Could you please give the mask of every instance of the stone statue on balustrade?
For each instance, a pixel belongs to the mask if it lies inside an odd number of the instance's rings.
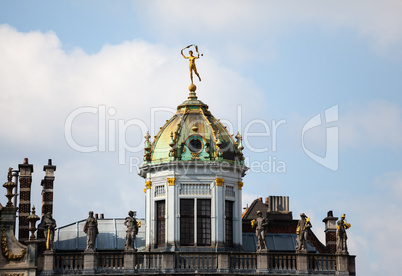
[[[261,211],[258,210],[257,213],[257,219],[251,221],[251,225],[256,228],[257,246],[257,252],[266,251],[268,250],[265,238],[265,230],[268,224],[268,220],[267,219],[262,217],[262,215]]]
[[[54,235],[56,226],[56,222],[52,217],[51,213],[49,212],[47,213],[46,213],[42,222],[41,223],[43,226],[43,230],[44,236],[46,239],[46,250],[53,250]]]
[[[338,220],[337,223],[337,227],[336,246],[336,253],[339,254],[344,254],[346,255],[350,253],[348,253],[347,244],[347,238],[346,229],[350,228],[351,226],[351,224],[347,223],[346,218],[345,220],[345,215],[344,213],[341,217],[341,220]]]
[[[301,213],[300,216],[301,218],[298,223],[296,231],[297,236],[296,241],[296,252],[299,253],[307,253],[308,251],[307,246],[308,234],[312,226],[309,218],[303,213]]]
[[[137,212],[129,211],[128,215],[125,219],[124,225],[127,227],[126,234],[126,239],[125,250],[136,250],[134,246],[135,238],[136,240],[136,235],[138,234],[138,230],[140,226],[135,217]]]
[[[86,234],[87,235],[86,240],[87,242],[86,251],[93,251],[95,246],[96,238],[99,232],[98,231],[98,224],[96,219],[93,215],[93,211],[91,211],[89,212],[89,216],[86,220],[84,227],[84,231]]]

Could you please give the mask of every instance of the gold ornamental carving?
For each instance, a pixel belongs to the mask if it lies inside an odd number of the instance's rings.
[[[145,182],[146,189],[150,189],[151,187],[151,181],[146,181],[148,182]]]
[[[26,251],[26,249],[22,249],[20,253],[19,254],[15,254],[10,251],[8,247],[8,243],[7,238],[6,229],[3,229],[2,231],[1,246],[1,250],[4,257],[11,261],[18,261],[22,259],[25,255]]]
[[[242,180],[241,182],[240,180],[238,183],[238,189],[241,190],[242,190],[243,184]]]
[[[224,179],[222,178],[216,178],[216,185],[218,186],[222,186],[224,182]]]
[[[175,178],[167,178],[168,185],[170,186],[174,186],[175,184]]]

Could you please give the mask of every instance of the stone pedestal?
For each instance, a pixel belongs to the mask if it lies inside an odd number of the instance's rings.
[[[172,251],[172,253],[168,252],[165,252],[163,256],[163,269],[164,273],[174,273],[175,271],[175,255]]]
[[[96,255],[95,251],[91,250],[87,250],[83,252],[84,256],[84,269],[83,274],[88,275],[95,274],[96,262]]]
[[[38,249],[38,241],[36,240],[30,240],[32,241],[27,241],[27,263],[29,267],[28,270],[28,276],[36,276],[37,269]]]
[[[269,265],[268,259],[268,255],[267,251],[265,252],[264,253],[262,249],[261,252],[258,253],[257,258],[257,273],[268,273]]]
[[[349,255],[343,254],[337,254],[336,257],[336,266],[337,270],[336,275],[349,275],[348,269],[348,265]]]
[[[219,254],[218,255],[218,272],[221,273],[228,273],[230,268],[229,265],[230,265],[229,260],[229,254],[225,253],[221,253]]]
[[[124,273],[127,274],[133,274],[135,269],[136,263],[136,257],[135,250],[133,249],[129,250],[125,250],[124,253]]]
[[[303,253],[298,253],[296,256],[296,262],[297,270],[297,274],[307,274],[309,273],[308,269],[309,269],[308,259],[308,255]]]
[[[42,275],[45,275],[49,276],[54,274],[54,254],[53,250],[47,250],[43,253],[44,257],[44,263]]]

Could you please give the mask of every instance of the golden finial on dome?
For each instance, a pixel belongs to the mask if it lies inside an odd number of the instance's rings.
[[[197,132],[198,131],[198,127],[196,125],[194,121],[192,129],[193,132]]]

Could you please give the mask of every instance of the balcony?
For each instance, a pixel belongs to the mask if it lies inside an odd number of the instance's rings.
[[[344,255],[316,254],[272,253],[216,252],[163,252],[159,253],[141,252],[107,251],[101,251],[92,253],[76,252],[57,252],[53,254],[53,270],[42,271],[42,275],[64,275],[103,274],[119,275],[136,273],[137,274],[181,273],[222,274],[244,274],[294,275],[298,274],[317,275],[334,275],[340,271],[348,273],[344,275],[355,275],[355,256]],[[91,261],[85,260],[88,254],[92,255]],[[43,267],[52,267],[48,264]]]

